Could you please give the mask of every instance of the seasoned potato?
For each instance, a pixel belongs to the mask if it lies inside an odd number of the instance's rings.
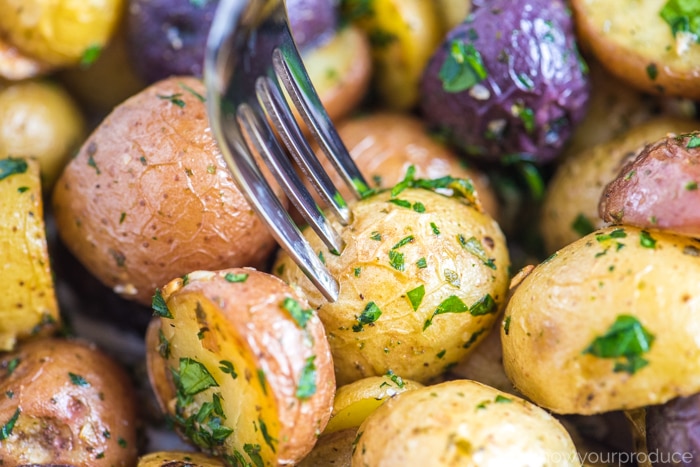
[[[351,460],[354,447],[353,443],[357,436],[357,430],[352,428],[321,435],[313,449],[298,465],[300,467],[351,467]]]
[[[326,434],[351,428],[359,427],[366,417],[378,407],[387,399],[407,390],[412,390],[423,386],[422,384],[409,380],[405,380],[394,374],[382,376],[373,376],[361,379],[338,388],[335,395],[331,417],[324,433]]]
[[[37,60],[22,54],[18,49],[7,42],[4,38],[0,37],[0,77],[12,81],[33,78],[40,76],[51,70],[50,66]]]
[[[149,375],[163,409],[173,417],[178,431],[204,451],[224,458],[231,465],[292,465],[309,453],[330,417],[335,386],[331,355],[322,324],[305,300],[275,276],[249,269],[238,268],[215,272],[197,271],[170,282],[154,300],[154,309],[159,316],[159,325],[152,325],[147,336]]]
[[[224,467],[227,465],[221,460],[201,453],[191,452],[157,452],[144,455],[139,458],[137,467]]]
[[[0,237],[2,244],[3,266],[0,270],[0,279],[4,285],[4,292],[0,296],[0,351],[12,350],[18,340],[37,335],[48,335],[58,328],[60,317],[49,260],[44,220],[43,205],[38,162],[32,159],[0,158]]]
[[[697,121],[671,117],[659,117],[634,127],[611,141],[593,147],[571,156],[558,167],[548,186],[543,205],[540,229],[547,251],[551,253],[598,228],[604,227],[605,223],[598,214],[598,204],[606,185],[615,178],[626,160],[633,158],[646,144],[654,142],[669,133],[691,131],[697,127]]]
[[[354,465],[383,466],[441,466],[470,465],[529,466],[533,465],[554,466],[580,466],[575,448],[566,430],[547,412],[524,400],[473,381],[455,380],[403,393],[387,401],[367,418],[359,429],[352,460]]]
[[[123,0],[95,0],[87,1],[65,0],[0,0],[0,34],[5,37],[10,44],[16,47],[23,53],[42,62],[56,66],[64,66],[76,64],[82,59],[98,52],[109,40],[118,23],[123,6]]]
[[[700,131],[676,136],[666,136],[659,141],[646,146],[635,159],[627,163],[620,171],[617,177],[606,186],[600,201],[600,217],[607,222],[619,224],[633,225],[643,228],[655,228],[695,237],[700,236],[700,193],[698,184],[700,180]],[[696,122],[696,128],[700,128],[700,122]]]
[[[121,466],[128,467],[135,465],[137,454],[135,393],[128,376],[118,364],[92,344],[62,339],[42,339],[22,344],[14,353],[7,353],[0,357],[0,424],[0,465],[70,465],[76,467]]]
[[[670,2],[666,0],[646,0],[642,2],[635,0],[618,1],[613,4],[606,0],[572,0],[571,5],[574,15],[578,35],[583,47],[593,53],[601,63],[620,79],[643,91],[696,99],[700,98],[700,47],[691,31],[683,31],[681,25],[685,13],[685,20],[698,12],[684,11],[688,8],[697,8],[693,2]],[[681,21],[675,34],[672,24]],[[673,12],[675,3],[679,11]]]
[[[53,192],[53,204],[59,237],[78,259],[105,284],[124,297],[148,305],[156,288],[177,277],[198,269],[214,269],[237,266],[261,267],[275,248],[275,242],[235,184],[210,131],[203,96],[205,92],[201,82],[193,78],[174,77],[149,87],[116,108],[84,143],[79,153],[65,169]]]
[[[312,247],[323,258],[329,271],[339,282],[339,299],[330,304],[312,284],[285,252],[279,256],[273,270],[282,279],[303,291],[325,325],[333,354],[337,381],[342,385],[368,376],[383,375],[390,371],[403,378],[423,382],[439,374],[473,350],[494,322],[505,299],[509,277],[509,259],[504,237],[495,221],[474,206],[426,189],[407,188],[380,193],[349,205],[354,219],[345,227],[333,222],[347,246],[341,254],[332,254],[310,228],[304,232]]]
[[[85,122],[81,112],[72,98],[61,86],[47,81],[28,81],[12,84],[0,91],[0,157],[31,157],[37,159],[40,165],[43,188],[48,194],[61,172],[83,140],[85,132]]]
[[[419,94],[419,84],[424,68],[435,48],[439,45],[443,31],[438,10],[432,0],[373,0],[370,7],[360,0],[344,1],[344,14],[368,35],[372,48],[375,87],[379,96],[389,108],[396,110],[407,110],[417,105]]]
[[[700,344],[696,337],[700,331],[697,278],[700,273],[700,243],[692,239],[663,232],[626,226],[608,228],[594,232],[565,247],[532,271],[517,288],[508,303],[501,335],[505,370],[515,387],[535,403],[558,413],[590,414],[615,410],[625,410],[664,402],[674,397],[700,392]]]

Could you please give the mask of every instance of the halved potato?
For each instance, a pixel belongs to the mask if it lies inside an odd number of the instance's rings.
[[[162,408],[173,417],[178,431],[205,452],[221,457],[234,465],[283,465],[296,463],[310,451],[330,417],[335,384],[331,355],[322,324],[305,300],[276,277],[247,268],[214,272],[198,271],[170,282],[154,300],[154,309],[160,317],[149,329],[147,344],[149,376]]]
[[[0,280],[5,290],[0,296],[0,351],[12,350],[18,340],[38,335],[48,335],[58,328],[60,318],[49,261],[44,220],[39,164],[35,159],[6,158],[0,160],[0,241],[0,249],[3,259],[0,269]]]

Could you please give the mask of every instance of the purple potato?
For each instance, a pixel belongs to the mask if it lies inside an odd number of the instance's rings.
[[[654,467],[669,466],[700,466],[700,393],[687,397],[680,397],[672,400],[662,405],[648,407],[646,411],[646,431],[648,452],[654,455],[653,462]]]
[[[540,163],[552,161],[561,151],[576,125],[584,117],[590,91],[587,69],[576,48],[572,19],[563,0],[475,0],[473,13],[462,23],[451,30],[426,67],[421,84],[421,110],[429,123],[444,134],[469,156],[496,161],[516,155]]]
[[[208,34],[219,0],[130,0],[126,21],[128,52],[137,72],[148,84],[175,75],[188,75],[201,77],[203,72],[204,51]],[[291,30],[300,48],[310,47],[323,42],[337,30],[337,6],[334,0],[287,0],[287,6]]]

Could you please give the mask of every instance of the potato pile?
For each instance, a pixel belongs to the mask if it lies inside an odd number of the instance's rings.
[[[290,26],[311,78],[341,138],[368,184],[359,200],[340,186],[352,216],[346,225],[328,214],[345,247],[330,250],[289,206],[289,212],[340,288],[336,302],[325,298],[274,239],[238,187],[212,133],[202,77],[204,46],[220,0],[0,0],[0,225],[6,292],[0,300],[0,466],[299,466],[604,465],[693,465],[700,449],[693,427],[700,422],[700,223],[700,119],[700,10],[692,1],[670,0],[604,2],[597,0],[285,0]],[[317,144],[310,145],[337,185],[341,180]],[[287,206],[283,189],[263,170],[278,198]]]

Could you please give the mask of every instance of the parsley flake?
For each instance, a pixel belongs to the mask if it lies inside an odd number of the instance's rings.
[[[629,315],[619,315],[615,321],[603,335],[595,338],[589,346],[582,353],[605,359],[624,359],[615,363],[614,372],[625,372],[633,374],[648,364],[647,360],[641,357],[650,350],[655,338],[641,323],[636,317]]]
[[[407,297],[414,311],[416,311],[420,305],[425,295],[425,288],[423,284],[407,292]]]
[[[178,387],[184,395],[189,396],[197,394],[211,387],[218,387],[219,385],[203,364],[191,358],[180,358],[178,375],[177,379]]]
[[[687,149],[692,149],[700,147],[700,136],[694,135],[695,134],[691,135],[686,146]]]
[[[153,297],[152,302],[153,316],[158,316],[162,318],[166,318],[173,319],[173,316],[168,308],[164,298],[160,289],[156,289],[155,295]]]
[[[645,248],[653,249],[657,248],[656,247],[657,240],[652,237],[649,232],[645,231],[641,231],[640,236],[640,245]]]
[[[234,283],[241,283],[246,281],[249,276],[249,274],[245,273],[229,273],[231,272],[224,274],[224,279],[229,282]]]
[[[182,93],[174,93],[176,94],[169,95],[165,95],[157,94],[157,97],[162,100],[167,100],[169,101],[180,108],[184,108],[186,104],[185,103],[180,97],[182,96]]]
[[[21,413],[21,408],[18,407],[15,411],[11,418],[0,428],[0,441],[7,439],[12,433],[14,427]]]
[[[469,307],[458,297],[456,295],[452,295],[439,304],[433,313],[433,314],[424,324],[423,330],[427,329],[432,323],[433,318],[438,315],[448,313],[462,313],[468,311]]]
[[[315,355],[306,359],[305,365],[301,374],[296,392],[296,397],[299,399],[308,399],[316,393],[317,389],[316,379],[317,377],[317,369],[314,362],[316,356]]]
[[[93,44],[84,50],[80,60],[80,65],[82,68],[86,68],[93,64],[97,60],[101,54],[102,50],[102,46],[98,44]]]
[[[449,45],[449,51],[441,67],[438,75],[442,82],[443,89],[449,93],[456,93],[464,91],[471,88],[478,83],[484,80],[488,75],[480,53],[472,43],[468,44],[460,40],[453,40]]]
[[[68,374],[72,384],[79,386],[85,387],[89,387],[90,383],[81,376],[77,374],[70,372]]]
[[[22,159],[14,158],[7,158],[3,159],[0,159],[0,181],[12,175],[17,174],[25,173],[28,169],[28,165],[26,161]]]
[[[359,332],[363,330],[363,326],[372,324],[378,320],[382,313],[378,306],[371,300],[366,306],[357,319],[358,324],[352,326],[353,332]]]
[[[289,312],[292,317],[301,328],[305,329],[308,322],[313,316],[313,311],[310,309],[303,309],[300,303],[296,300],[290,297],[286,297],[282,303],[282,307]]]
[[[219,362],[219,368],[222,372],[226,374],[230,374],[233,379],[237,379],[238,375],[236,371],[235,370],[233,363],[227,360],[222,360],[220,361]]]
[[[571,227],[578,235],[582,237],[591,233],[595,230],[595,228],[591,221],[582,213],[579,213],[575,220],[572,222]]]
[[[457,239],[461,246],[470,253],[475,256],[482,261],[483,264],[492,269],[496,271],[496,266],[493,259],[487,256],[483,246],[479,240],[475,237],[471,237],[466,240],[462,234],[458,234]]]
[[[472,316],[479,316],[494,313],[497,309],[497,304],[490,294],[487,293],[470,307],[469,311]]]
[[[700,4],[692,0],[668,0],[662,9],[660,15],[669,26],[674,37],[679,33],[688,33],[693,34],[696,42],[700,42]]]

